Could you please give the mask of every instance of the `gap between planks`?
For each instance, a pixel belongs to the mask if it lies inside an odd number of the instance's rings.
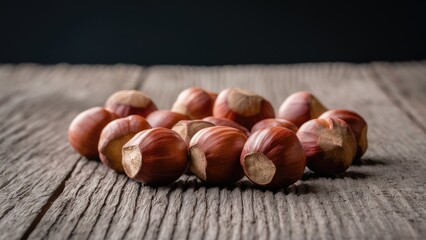
[[[41,208],[41,210],[37,215],[34,220],[21,238],[21,240],[26,240],[37,226],[38,224],[52,205],[60,195],[61,195],[65,188],[66,181],[70,179],[78,162],[80,161],[82,157],[80,157],[73,166],[68,174],[61,183],[54,191],[47,201],[45,205]]]
[[[28,238],[43,218],[47,212],[56,200],[58,199],[65,189],[66,183],[71,177],[79,161],[81,161],[82,157],[82,156],[77,157],[79,158],[72,167],[71,167],[69,172],[59,185],[52,193],[52,194],[48,199],[46,203],[41,209],[41,210],[37,215],[23,235],[20,239],[21,240],[27,240]],[[139,69],[139,76],[135,82],[133,89],[138,90],[142,88],[143,84],[148,76],[150,74],[149,73],[148,69],[141,69],[143,68]]]

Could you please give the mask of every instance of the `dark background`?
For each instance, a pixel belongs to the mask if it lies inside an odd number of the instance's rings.
[[[236,64],[265,64],[334,61],[359,62],[382,61],[398,61],[426,59],[426,6],[421,1],[379,2],[356,2],[292,1],[222,2],[212,1],[202,3],[198,1],[160,1],[131,3],[125,2],[115,2],[57,3],[59,1],[23,3],[18,1],[0,2],[0,62],[5,63],[31,62],[49,64],[61,62],[98,64],[131,63],[143,65],[166,64],[211,65]]]

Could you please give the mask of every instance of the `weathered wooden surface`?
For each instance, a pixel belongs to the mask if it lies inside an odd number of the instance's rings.
[[[426,132],[426,66],[426,62],[421,62],[417,63],[410,63],[394,64],[378,63],[373,65],[373,70],[376,74],[377,81],[385,92],[386,92],[391,100],[398,106],[417,124]]]
[[[305,64],[299,65],[196,68],[190,67],[152,67],[144,70],[133,66],[99,66],[95,67],[62,65],[47,67],[29,65],[0,67],[0,144],[1,163],[0,170],[0,239],[88,239],[150,239],[154,238],[167,239],[257,239],[261,238],[280,239],[342,239],[424,239],[426,235],[426,175],[426,135],[423,123],[425,115],[424,97],[426,81],[426,63],[378,64],[366,65],[334,64]],[[71,150],[66,141],[66,130],[71,118],[83,109],[100,104],[113,90],[139,88],[151,94],[160,108],[170,108],[178,93],[190,85],[217,91],[229,86],[238,86],[254,90],[270,99],[276,109],[288,94],[302,89],[313,91],[329,108],[342,107],[356,110],[364,116],[369,124],[370,147],[360,166],[352,166],[344,176],[339,178],[320,178],[309,172],[296,184],[287,189],[272,191],[256,189],[246,181],[225,188],[205,187],[193,177],[184,177],[170,186],[155,188],[142,185],[112,171],[97,162],[81,158]],[[408,86],[399,82],[407,82]]]
[[[106,97],[119,88],[134,88],[140,81],[142,74],[142,68],[131,66],[116,66],[112,67],[98,66],[94,67],[61,65],[49,67],[43,67],[35,65],[5,65],[0,67],[0,171],[0,238],[7,239],[19,239],[38,222],[44,209],[47,210],[49,203],[63,188],[64,181],[73,170],[76,164],[81,157],[72,150],[67,143],[67,128],[72,118],[82,110],[103,103]]]

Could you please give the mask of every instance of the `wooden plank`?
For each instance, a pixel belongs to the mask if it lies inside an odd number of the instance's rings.
[[[369,124],[370,147],[361,166],[352,166],[342,178],[319,178],[308,172],[301,181],[286,189],[274,191],[256,189],[246,181],[225,188],[207,187],[201,184],[193,177],[184,177],[170,186],[153,188],[139,184],[98,164],[81,159],[67,183],[64,191],[52,205],[29,237],[33,239],[47,238],[51,239],[84,238],[107,239],[162,238],[219,239],[257,239],[261,238],[314,239],[346,238],[351,239],[374,239],[381,238],[405,239],[426,238],[425,179],[426,134],[412,123],[408,116],[391,101],[375,82],[377,75],[370,66],[342,64],[304,64],[287,66],[205,67],[152,67],[142,89],[152,95],[160,108],[170,108],[179,91],[189,86],[199,86],[216,92],[228,86],[239,86],[259,92],[271,100],[275,108],[291,93],[300,90],[310,90],[331,108],[341,107],[355,110],[364,116]]]
[[[53,201],[62,192],[66,181],[80,158],[69,146],[67,139],[67,128],[72,118],[81,111],[97,105],[102,105],[108,95],[118,89],[136,88],[140,82],[143,70],[135,66],[72,66],[64,64],[46,67],[27,64],[23,65],[6,65],[0,66],[0,197],[0,239],[16,239],[25,238],[36,226]]]
[[[402,109],[412,120],[414,122],[426,132],[426,62],[414,62],[412,63],[401,63],[397,64],[385,63],[377,63],[373,64],[377,82],[393,102]]]

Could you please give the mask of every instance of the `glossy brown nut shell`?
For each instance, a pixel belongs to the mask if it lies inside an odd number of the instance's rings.
[[[210,94],[204,90],[200,88],[192,87],[194,88],[189,88],[183,91],[179,94],[177,99],[173,105],[171,111],[183,114],[188,116],[192,119],[200,119],[212,115],[212,111],[214,100]]]
[[[143,92],[136,90],[122,90],[116,92],[109,97],[106,102],[105,107],[108,111],[116,113],[120,117],[125,117],[131,115],[138,115],[146,117],[152,112],[157,110],[156,106],[150,97]]]
[[[144,117],[137,115],[132,115],[127,117],[114,120],[105,126],[101,133],[101,134],[98,146],[99,156],[102,162],[107,166],[111,168],[120,173],[124,172],[122,164],[122,148],[133,136],[142,131],[151,128],[151,127]]]
[[[280,127],[271,127],[254,132],[248,139],[244,146],[240,159],[240,163],[244,170],[245,174],[254,184],[265,187],[277,188],[286,187],[298,181],[303,175],[306,164],[306,158],[302,145],[294,132],[286,128]]]
[[[319,100],[310,92],[303,91],[301,92],[297,92],[289,96],[282,104],[279,109],[278,114],[278,118],[287,120],[299,127],[304,123],[312,119],[318,118],[321,114],[327,110]]]
[[[123,158],[123,167],[127,176],[137,181],[151,185],[162,185],[171,183],[178,179],[183,174],[187,167],[188,163],[188,151],[187,146],[183,139],[175,132],[169,129],[163,128],[154,128],[145,130],[137,134],[123,146],[122,152]]]
[[[245,90],[237,88],[229,88],[220,92],[217,98],[213,107],[213,116],[216,117],[225,118],[233,121],[243,126],[249,130],[251,130],[252,126],[258,122],[264,119],[269,118],[274,118],[275,116],[274,110],[270,102],[265,99],[261,96],[252,92]]]
[[[160,110],[153,112],[146,118],[152,127],[162,127],[171,129],[176,123],[182,120],[190,120],[188,116],[178,113],[166,110]]]
[[[231,184],[241,179],[244,174],[239,162],[240,155],[247,138],[242,132],[232,127],[220,126],[215,126],[213,127],[205,128],[197,132],[190,141],[190,146],[189,150],[190,154],[190,162],[189,167],[192,173],[198,177],[202,181],[210,184],[219,185]]]
[[[324,118],[311,120],[302,125],[297,133],[297,135],[304,149],[307,159],[307,164],[308,168],[317,173],[323,175],[331,175],[345,172],[349,167],[351,165],[356,153],[357,147],[356,140],[352,131],[348,125],[343,120],[335,118]]]
[[[367,150],[368,146],[368,142],[367,135],[368,127],[366,122],[360,115],[355,112],[349,110],[341,109],[332,109],[322,114],[319,118],[327,118],[332,117],[341,119],[347,123],[350,127],[355,136],[357,143],[357,152],[354,161],[359,161],[362,156],[364,155]]]
[[[251,131],[251,133],[253,133],[259,130],[272,127],[283,127],[289,129],[295,133],[297,133],[298,129],[298,127],[294,124],[289,121],[282,119],[272,118],[268,118],[270,119],[265,119],[259,122],[254,125]]]
[[[82,112],[75,117],[71,123],[68,130],[68,139],[72,147],[79,153],[87,158],[92,159],[98,159],[98,144],[101,132],[106,125],[110,122],[118,118],[116,114],[110,112],[100,107],[95,107]]]

